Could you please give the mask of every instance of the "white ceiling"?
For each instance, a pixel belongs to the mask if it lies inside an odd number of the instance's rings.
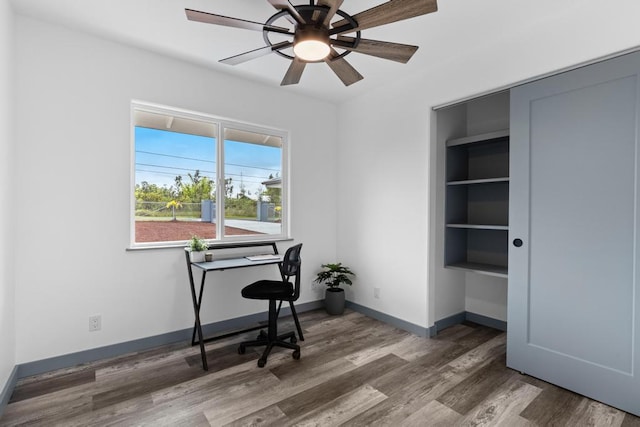
[[[220,64],[218,60],[264,46],[261,32],[193,22],[186,19],[184,9],[189,8],[264,23],[276,10],[265,0],[12,0],[15,12],[89,33],[203,65],[217,71],[278,87],[291,61],[274,54],[269,55],[235,66]],[[421,46],[407,65],[356,53],[349,54],[346,59],[364,76],[363,80],[348,87],[344,86],[326,64],[311,64],[307,66],[299,84],[278,89],[339,103],[379,86],[411,76],[439,63],[450,61],[472,50],[485,48],[488,44],[497,44],[511,32],[529,31],[534,35],[536,24],[554,19],[561,15],[577,12],[586,3],[597,3],[592,1],[522,0],[440,0],[438,12],[363,31],[362,38],[381,40]],[[379,4],[385,0],[345,0],[341,9],[351,15]],[[293,4],[307,4],[307,0],[298,0]]]

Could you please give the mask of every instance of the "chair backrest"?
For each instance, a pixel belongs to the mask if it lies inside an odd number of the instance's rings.
[[[301,243],[291,247],[286,251],[281,268],[281,272],[284,280],[289,281],[292,276],[295,276],[293,300],[297,300],[300,292],[300,281],[301,259],[300,254],[302,246],[302,243]]]

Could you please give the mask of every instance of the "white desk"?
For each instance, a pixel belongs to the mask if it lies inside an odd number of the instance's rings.
[[[204,344],[205,342],[221,338],[229,335],[218,336],[205,339],[202,332],[202,328],[200,320],[200,313],[202,298],[207,272],[276,264],[281,265],[283,256],[278,254],[277,246],[275,242],[257,242],[253,243],[243,243],[211,246],[208,250],[212,252],[218,250],[242,248],[251,248],[265,246],[270,246],[274,255],[279,255],[274,259],[267,259],[252,261],[244,257],[215,259],[210,262],[203,262],[191,263],[189,251],[185,248],[185,253],[195,318],[195,322],[192,337],[192,345],[199,344],[202,358],[203,369],[208,371],[208,366]],[[193,269],[194,267],[202,271],[202,275],[199,292],[196,292],[193,275]],[[234,332],[234,334],[261,328],[259,327],[254,327],[240,331]],[[198,337],[198,341],[196,341],[196,333]]]

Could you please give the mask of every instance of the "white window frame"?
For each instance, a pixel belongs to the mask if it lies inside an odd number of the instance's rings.
[[[130,184],[129,188],[130,196],[130,236],[129,249],[138,249],[172,247],[183,247],[187,244],[187,240],[179,241],[155,242],[135,242],[135,213],[136,201],[135,197],[136,171],[135,111],[141,111],[158,114],[163,114],[188,119],[206,122],[217,125],[216,148],[216,201],[216,235],[216,239],[206,239],[210,245],[230,243],[274,241],[290,240],[289,219],[290,206],[289,199],[289,132],[284,130],[215,116],[210,114],[136,100],[132,100],[130,116]],[[228,128],[276,136],[282,139],[281,156],[281,178],[282,182],[281,203],[281,233],[265,235],[236,235],[224,236],[225,209],[224,140],[224,130]]]

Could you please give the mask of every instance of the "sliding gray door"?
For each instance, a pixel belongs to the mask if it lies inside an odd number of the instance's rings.
[[[638,275],[639,173],[638,140],[640,55],[634,53],[522,86],[511,91],[511,157],[509,257],[508,338],[507,365],[512,368],[625,410],[640,415],[640,290]]]

